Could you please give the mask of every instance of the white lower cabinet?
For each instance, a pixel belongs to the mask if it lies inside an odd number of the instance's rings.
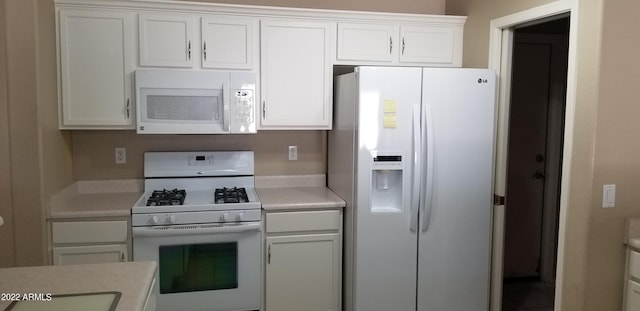
[[[98,263],[121,262],[129,260],[130,239],[128,220],[63,220],[63,221],[51,221],[52,261],[54,265],[83,264]]]
[[[125,244],[115,244],[112,245],[73,246],[53,247],[52,252],[54,265],[84,264],[95,263],[125,262],[128,256],[127,245]]]
[[[629,280],[627,284],[626,298],[625,311],[635,311],[640,310],[640,283],[630,280]]]
[[[342,256],[342,223],[340,211],[335,210],[330,211],[290,212],[266,213],[266,230],[265,307],[265,311],[290,311],[299,310],[312,311],[341,310]]]

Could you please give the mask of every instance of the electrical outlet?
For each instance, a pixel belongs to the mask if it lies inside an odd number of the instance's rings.
[[[118,147],[116,148],[115,149],[115,163],[118,164],[126,164],[126,148],[122,147]]]
[[[289,147],[288,159],[291,160],[298,160],[298,151],[297,146],[289,146],[288,149]]]

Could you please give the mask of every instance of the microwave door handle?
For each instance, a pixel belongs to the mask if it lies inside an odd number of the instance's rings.
[[[229,84],[225,82],[222,87],[223,87],[222,91],[223,107],[223,131],[228,132],[230,131],[230,107],[229,103],[230,97],[230,93]]]

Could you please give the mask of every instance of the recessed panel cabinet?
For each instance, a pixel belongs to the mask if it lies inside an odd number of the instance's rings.
[[[391,13],[339,12],[303,9],[221,4],[202,2],[161,1],[56,0],[58,47],[59,129],[135,129],[135,97],[133,77],[135,71],[152,69],[243,71],[259,73],[256,112],[258,130],[330,130],[332,126],[333,65],[358,66],[362,65],[460,67],[462,62],[462,36],[465,17]]]
[[[168,14],[146,13],[139,13],[139,48],[140,66],[149,67],[171,67],[221,69],[253,69],[256,45],[257,20],[252,18],[233,16]]]
[[[341,214],[339,210],[279,212],[266,213],[266,227],[267,235],[266,239],[265,298],[265,311],[295,310],[318,311],[341,311],[342,253]]]
[[[59,46],[60,112],[60,129],[134,129],[132,88],[132,76],[134,68],[134,26],[132,13],[106,10],[60,9],[59,14]]]
[[[640,252],[627,246],[626,268],[624,282],[625,282],[624,307],[624,311],[635,311],[640,310]]]
[[[331,129],[332,105],[332,41],[336,23],[315,22],[268,21],[261,21],[261,90],[262,98],[260,114],[260,129]]]
[[[119,262],[128,261],[129,255],[129,225],[128,220],[91,220],[81,221],[63,220],[63,221],[51,221],[52,261],[54,265],[83,264],[98,263]]]
[[[455,67],[461,66],[462,54],[462,24],[450,24],[423,26],[413,25],[393,24],[339,23],[338,26],[336,63],[341,64],[357,64],[368,65],[383,64]]]
[[[165,14],[156,14],[140,13],[138,19],[139,41],[140,66],[185,67],[189,68],[193,66],[192,55],[192,50],[198,47],[192,47],[193,41],[193,17],[189,15]]]

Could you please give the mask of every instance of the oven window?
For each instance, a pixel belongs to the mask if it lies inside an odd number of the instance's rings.
[[[222,243],[164,246],[159,246],[159,266],[160,294],[238,288],[238,282],[237,264],[238,260],[238,246],[236,241],[232,243]]]

